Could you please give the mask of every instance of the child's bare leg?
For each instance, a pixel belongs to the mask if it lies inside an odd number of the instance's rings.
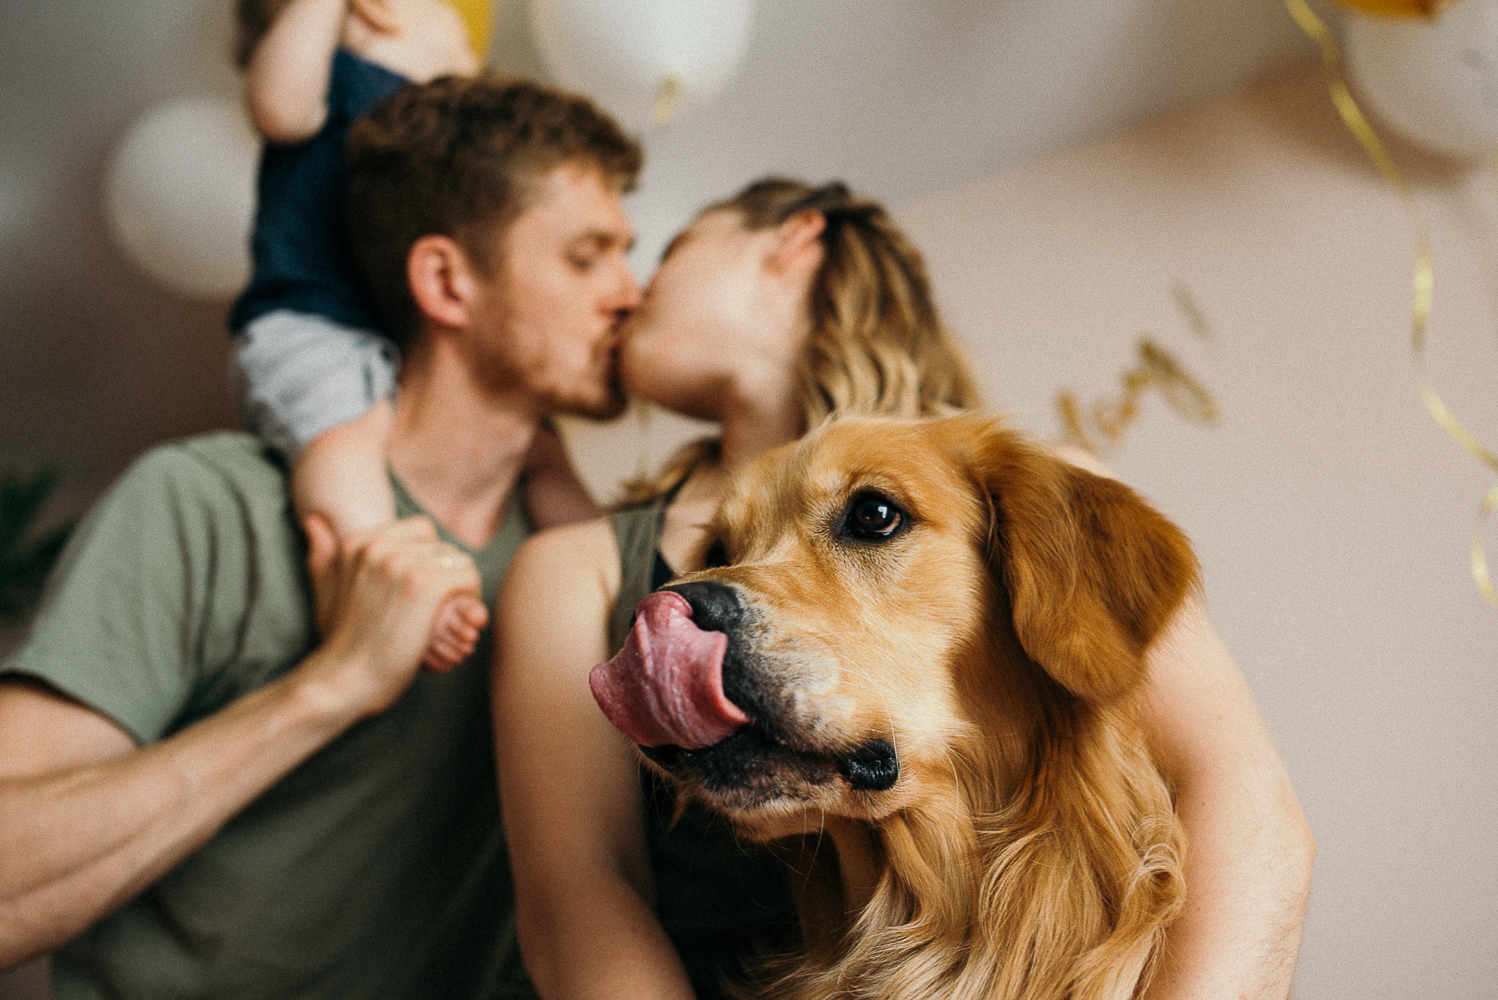
[[[388,443],[394,408],[389,398],[379,401],[361,417],[327,430],[307,445],[292,470],[292,498],[300,521],[314,514],[326,519],[339,537],[377,527],[395,520],[394,497],[387,470]],[[423,663],[435,670],[450,670],[472,653],[488,614],[478,595],[459,594],[447,600],[437,614]]]
[[[391,399],[377,401],[364,415],[329,429],[312,440],[300,454],[291,472],[292,499],[300,520],[317,513],[326,519],[339,537],[378,527],[395,519],[394,497],[387,470],[387,450],[394,409]]]

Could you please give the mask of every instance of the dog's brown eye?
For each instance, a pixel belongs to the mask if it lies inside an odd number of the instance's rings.
[[[849,537],[863,541],[885,541],[897,535],[906,524],[906,514],[888,498],[880,494],[870,492],[855,496],[849,507],[845,523],[845,531]]]
[[[722,540],[718,539],[712,542],[704,554],[704,567],[709,569],[723,567],[729,565],[730,561],[726,547]]]

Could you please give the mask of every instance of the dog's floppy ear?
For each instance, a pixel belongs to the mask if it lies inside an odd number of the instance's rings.
[[[1049,674],[1076,695],[1094,701],[1111,700],[1135,685],[1144,675],[1144,653],[1197,580],[1197,562],[1183,533],[1121,482],[1083,470],[1028,443],[1011,431],[989,424],[978,452],[979,474],[995,509],[990,548],[1010,597],[1015,631],[1024,650]]]

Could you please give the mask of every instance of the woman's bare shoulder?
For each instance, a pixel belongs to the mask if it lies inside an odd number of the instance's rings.
[[[577,596],[580,589],[598,585],[606,596],[617,592],[619,584],[618,554],[613,527],[608,518],[603,517],[543,530],[530,537],[516,553],[506,575],[504,589],[508,594],[523,591]]]
[[[532,558],[553,555],[559,556],[569,554],[583,556],[598,556],[612,553],[616,546],[613,525],[608,517],[599,517],[550,528],[535,533],[525,541],[518,554],[529,553]]]

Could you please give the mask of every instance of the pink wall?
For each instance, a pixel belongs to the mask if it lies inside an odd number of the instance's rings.
[[[1043,437],[1059,433],[1055,395],[1068,388],[1082,400],[1117,399],[1142,335],[1168,350],[1213,393],[1222,411],[1215,427],[1188,423],[1153,395],[1108,464],[1189,531],[1203,559],[1210,611],[1256,693],[1319,842],[1315,881],[1296,984],[1298,1000],[1347,997],[1488,1000],[1498,979],[1498,752],[1498,614],[1472,585],[1467,556],[1479,505],[1495,478],[1440,430],[1421,402],[1410,340],[1415,231],[1407,209],[1337,120],[1319,74],[1286,81],[898,208],[897,217],[926,253],[940,303],[983,377],[990,405]],[[1442,163],[1391,143],[1413,185],[1434,254],[1436,299],[1429,329],[1429,373],[1448,404],[1489,446],[1498,446],[1498,190],[1493,171]],[[572,441],[591,483],[603,494],[633,469],[640,447],[655,462],[695,426],[656,415],[643,436],[636,425],[572,428]],[[1204,336],[1179,303],[1184,295],[1207,323]],[[1498,567],[1498,522],[1486,533]]]
[[[1084,399],[1117,395],[1137,338],[1148,333],[1204,382],[1222,406],[1217,427],[1189,425],[1154,396],[1110,464],[1190,532],[1204,561],[1211,612],[1253,686],[1294,778],[1320,845],[1315,886],[1297,981],[1298,997],[1491,997],[1498,970],[1498,752],[1498,615],[1473,586],[1466,561],[1478,506],[1495,477],[1444,435],[1420,403],[1410,345],[1413,230],[1409,213],[1336,119],[1319,75],[1296,79],[902,207],[898,215],[927,255],[947,317],[968,341],[997,407],[1040,434],[1055,434],[1054,394],[1068,386]],[[1436,297],[1429,333],[1430,376],[1453,410],[1489,445],[1498,445],[1498,193],[1492,169],[1461,168],[1398,147],[1433,245]],[[1177,304],[1177,288],[1185,288],[1209,324],[1209,336],[1198,336]],[[1498,525],[1487,534],[1498,562]]]

